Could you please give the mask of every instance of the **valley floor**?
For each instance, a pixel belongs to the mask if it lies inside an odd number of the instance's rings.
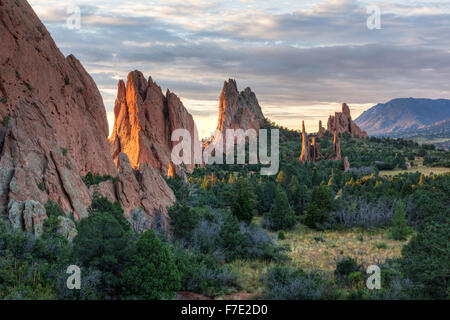
[[[414,165],[409,169],[405,170],[401,169],[389,170],[383,170],[379,172],[380,177],[381,176],[394,176],[399,174],[408,173],[413,173],[418,172],[427,176],[431,174],[444,174],[450,172],[450,168],[442,167],[434,167],[424,166],[423,163],[424,159],[420,157],[416,157],[414,161],[413,162]]]
[[[382,229],[371,231],[359,229],[340,231],[316,231],[308,228],[299,223],[293,230],[285,232],[285,239],[277,242],[282,246],[286,246],[291,249],[287,254],[290,259],[287,263],[290,267],[300,268],[306,271],[317,271],[328,275],[332,280],[337,261],[344,256],[350,256],[365,268],[373,264],[382,264],[388,259],[400,258],[402,248],[409,241],[396,241],[388,238],[388,231]],[[238,274],[241,291],[224,296],[216,297],[220,299],[230,299],[241,300],[257,298],[263,294],[261,276],[274,264],[262,261],[254,261],[236,260],[231,265],[232,269]],[[273,233],[273,237],[277,238],[277,234]]]

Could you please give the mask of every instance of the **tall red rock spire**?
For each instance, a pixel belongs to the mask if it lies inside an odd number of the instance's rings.
[[[172,132],[177,129],[187,129],[190,133],[192,142],[191,149],[193,153],[196,145],[200,145],[193,118],[176,95],[168,90],[164,96],[160,87],[150,77],[147,81],[141,71],[134,71],[129,73],[126,85],[123,81],[119,81],[117,96],[114,109],[115,118],[113,131],[109,141],[112,156],[117,165],[118,154],[122,152],[128,155],[132,167],[138,168],[140,164],[148,163],[157,170],[166,173],[171,159],[171,150],[177,143],[171,141]],[[191,163],[186,165],[189,172],[195,167],[192,154]]]
[[[306,161],[310,161],[310,156],[309,152],[310,150],[310,146],[307,133],[306,133],[304,121],[302,121],[302,151],[299,160],[303,162],[304,164]]]
[[[333,145],[333,151],[334,155],[333,156],[334,160],[341,160],[341,149],[339,136],[337,132],[337,131],[334,132]]]
[[[239,93],[237,87],[236,80],[230,79],[225,82],[219,98],[219,115],[217,129],[222,132],[225,129],[244,129],[242,130],[253,129],[258,130],[264,125],[265,119],[255,94],[248,86],[245,90]]]

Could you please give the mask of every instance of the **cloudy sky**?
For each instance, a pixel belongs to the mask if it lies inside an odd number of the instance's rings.
[[[168,88],[180,97],[189,111],[193,114],[203,136],[210,135],[217,123],[218,98],[225,79],[236,78],[240,91],[249,86],[255,92],[266,116],[287,127],[298,129],[302,119],[306,122],[308,131],[316,131],[319,119],[326,121],[329,114],[339,109],[342,102],[349,103],[355,119],[363,110],[377,103],[400,97],[450,98],[450,1],[433,0],[429,1],[398,0],[381,2],[338,0],[259,1],[255,0],[174,0],[154,1],[98,0],[94,2],[86,0],[30,0],[30,4],[44,22],[63,53],[76,55],[97,82],[111,120],[118,79],[125,79],[129,71],[137,69],[154,79],[164,90]],[[377,5],[381,13],[381,29],[368,29],[367,22],[369,16],[368,7]],[[71,19],[77,7],[81,14],[80,29],[69,28]]]

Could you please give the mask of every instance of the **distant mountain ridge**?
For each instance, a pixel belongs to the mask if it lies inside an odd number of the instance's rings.
[[[450,131],[450,100],[442,99],[433,100],[429,99],[401,98],[394,99],[386,103],[380,103],[361,114],[355,121],[363,130],[367,131],[369,135],[380,136],[401,136],[404,134],[425,134],[437,130],[441,133]]]

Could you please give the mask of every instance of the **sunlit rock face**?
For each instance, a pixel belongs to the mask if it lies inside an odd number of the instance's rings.
[[[160,87],[150,77],[148,81],[140,71],[132,71],[128,76],[126,85],[121,79],[118,85],[118,92],[114,110],[115,119],[112,134],[109,141],[111,154],[117,166],[118,164],[118,156],[121,151],[128,155],[132,167],[137,168],[142,164],[147,163],[159,171],[164,173],[168,172],[172,149],[180,141],[171,141],[172,133],[177,129],[185,129],[189,132],[191,139],[191,163],[186,165],[187,171],[192,171],[195,166],[193,156],[195,147],[200,145],[193,118],[176,95],[168,90],[164,96]]]
[[[328,131],[332,133],[336,132],[339,134],[347,132],[351,134],[352,137],[367,138],[367,132],[363,131],[360,127],[353,122],[351,115],[350,110],[347,104],[343,103],[342,106],[342,112],[336,112],[334,116],[330,116],[328,120],[327,127]]]
[[[324,158],[322,154],[320,152],[320,145],[316,142],[316,138],[317,137],[313,136],[311,142],[309,141],[309,137],[305,129],[305,125],[303,120],[302,125],[302,150],[299,159],[301,161],[304,163],[310,161],[315,162],[319,160]]]
[[[107,143],[108,127],[105,108],[100,94],[94,81],[74,56],[64,57],[55,44],[49,33],[26,1],[2,0],[0,4],[0,118],[7,116],[11,117],[17,103],[25,97],[31,101],[38,99],[44,105],[47,112],[47,117],[52,120],[53,126],[60,145],[73,155],[74,166],[82,174],[90,172],[101,174],[116,174],[116,169],[108,152],[109,148]]]

